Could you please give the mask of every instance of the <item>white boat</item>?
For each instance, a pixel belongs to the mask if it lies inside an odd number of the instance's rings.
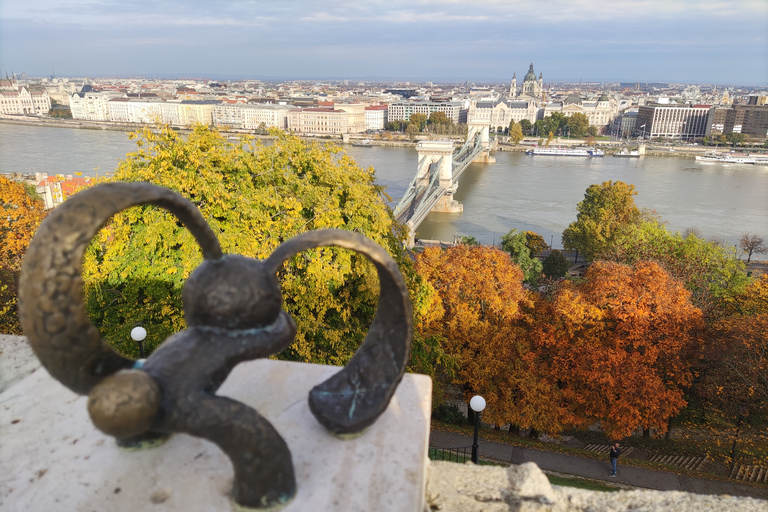
[[[358,147],[372,147],[372,142],[370,139],[366,139],[361,141],[355,142],[353,142],[352,145]]]
[[[707,162],[715,162],[729,164],[756,164],[756,157],[749,155],[738,155],[727,153],[709,152],[704,155],[700,155],[695,157],[696,162],[704,163]]]
[[[641,156],[639,150],[631,150],[631,151],[626,148],[624,148],[619,152],[616,153],[612,156],[617,157],[639,158]]]
[[[562,148],[556,147],[552,148],[544,147],[538,147],[526,150],[526,154],[533,155],[560,156],[594,157],[604,157],[604,151],[596,148]]]

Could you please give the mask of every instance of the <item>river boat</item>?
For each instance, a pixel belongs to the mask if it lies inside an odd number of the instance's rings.
[[[356,147],[372,147],[372,141],[368,139],[366,139],[361,141],[355,142],[351,144]]]
[[[545,147],[539,147],[526,150],[526,154],[530,155],[553,156],[565,156],[588,157],[604,157],[604,151],[594,148],[565,148],[555,147],[551,148]]]
[[[756,164],[756,157],[749,155],[738,155],[727,153],[709,152],[704,155],[700,155],[695,157],[696,162],[701,163],[706,163],[710,162],[714,163],[735,164]]]
[[[626,148],[623,148],[622,150],[618,152],[613,155],[615,157],[638,158],[641,156],[639,151],[637,150],[631,150],[631,151]]]

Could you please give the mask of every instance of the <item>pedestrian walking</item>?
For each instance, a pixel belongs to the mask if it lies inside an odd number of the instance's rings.
[[[617,471],[617,465],[618,459],[621,453],[621,448],[619,443],[615,442],[611,447],[609,456],[610,456],[611,465],[612,469],[610,477],[616,477]]]

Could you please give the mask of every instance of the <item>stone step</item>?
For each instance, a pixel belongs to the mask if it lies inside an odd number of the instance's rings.
[[[701,468],[706,461],[706,458],[694,456],[668,455],[654,455],[650,460],[654,462],[678,466],[684,468],[697,470]]]
[[[768,482],[768,467],[753,465],[736,465],[732,471],[730,477],[737,480],[743,480],[753,482],[759,482],[763,483]]]

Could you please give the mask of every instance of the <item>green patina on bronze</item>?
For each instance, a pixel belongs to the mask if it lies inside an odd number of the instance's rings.
[[[74,196],[49,214],[28,247],[20,280],[19,306],[22,325],[32,347],[50,374],[76,393],[89,396],[88,409],[95,426],[127,446],[180,431],[215,442],[229,457],[235,469],[234,500],[244,507],[267,508],[289,501],[297,489],[289,447],[270,423],[253,408],[215,393],[237,363],[280,353],[293,342],[297,326],[282,308],[282,298],[276,274],[286,260],[305,249],[333,245],[357,251],[374,262],[380,281],[380,296],[376,315],[364,342],[346,367],[312,390],[308,398],[311,412],[330,432],[343,437],[362,432],[383,413],[402,378],[411,351],[412,317],[407,287],[394,260],[382,248],[359,234],[341,230],[324,230],[300,234],[281,245],[266,261],[235,255],[223,255],[217,238],[193,204],[170,190],[145,183],[111,183],[93,187]],[[205,260],[188,278],[182,294],[188,328],[169,337],[143,364],[118,355],[102,341],[89,319],[83,303],[82,260],[86,246],[111,216],[127,207],[148,204],[164,207],[179,218],[200,244]]]

